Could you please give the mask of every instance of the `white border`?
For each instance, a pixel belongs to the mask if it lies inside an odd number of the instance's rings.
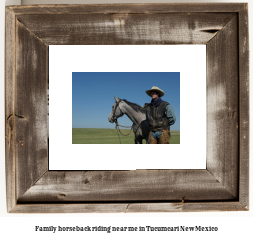
[[[116,45],[104,46],[72,46],[51,45],[49,49],[49,90],[50,88],[49,100],[50,104],[49,109],[49,170],[123,170],[146,169],[206,169],[206,164],[206,51],[206,45],[168,45],[164,46],[158,45],[142,46]],[[180,145],[96,145],[92,144],[86,145],[72,145],[72,72],[180,72]],[[108,117],[112,109],[108,108]]]

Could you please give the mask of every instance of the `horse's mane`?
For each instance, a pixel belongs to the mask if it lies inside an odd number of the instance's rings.
[[[122,99],[122,101],[123,101],[133,108],[136,112],[146,113],[146,108],[143,108],[137,104],[130,102],[125,99]]]

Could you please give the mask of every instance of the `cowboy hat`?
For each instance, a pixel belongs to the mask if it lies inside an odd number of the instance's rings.
[[[155,86],[154,85],[151,89],[146,91],[147,95],[151,97],[151,91],[155,91],[159,93],[159,97],[165,96],[164,95],[164,91]]]

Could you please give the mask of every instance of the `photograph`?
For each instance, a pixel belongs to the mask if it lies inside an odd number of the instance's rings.
[[[180,144],[180,72],[72,72],[72,144]]]

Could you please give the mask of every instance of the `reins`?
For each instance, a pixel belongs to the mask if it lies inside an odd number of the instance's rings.
[[[126,136],[130,135],[130,133],[131,133],[133,128],[137,126],[139,127],[140,124],[133,126],[123,126],[118,124],[117,118],[115,119],[113,120],[115,120],[115,124],[116,124],[115,128],[117,131],[118,136],[120,144],[121,144],[120,136],[119,135],[118,131],[122,134],[120,135]],[[120,131],[119,127],[130,128],[131,128],[130,132],[127,134],[125,135]],[[113,119],[115,116],[116,110],[119,105],[119,104],[121,101],[120,99],[117,103],[116,101],[116,105],[113,113]]]
[[[121,135],[126,136],[130,135],[130,133],[131,133],[133,128],[137,126],[137,129],[140,125],[140,124],[133,126],[123,126],[118,124],[117,120],[116,118],[115,124],[116,124],[115,128],[117,131],[118,137],[121,145],[121,142],[120,137],[118,131],[122,134]],[[120,125],[120,127],[131,128],[130,132],[129,133],[125,135],[123,134],[122,133],[119,128]]]

